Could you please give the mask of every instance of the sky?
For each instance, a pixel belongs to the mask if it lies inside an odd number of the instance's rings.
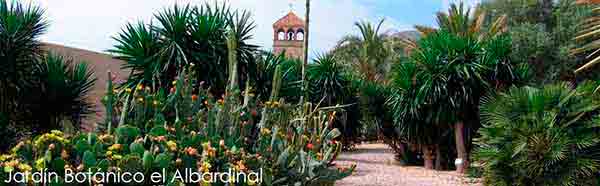
[[[267,50],[271,49],[273,37],[272,24],[291,10],[303,19],[305,0],[40,0],[22,0],[45,9],[50,26],[46,34],[41,37],[42,41],[101,52],[111,49],[115,42],[113,37],[120,33],[122,28],[126,23],[142,21],[149,22],[155,13],[174,4],[197,4],[227,1],[232,8],[252,11],[256,28],[253,33],[254,37],[252,42]],[[311,56],[328,51],[345,35],[359,33],[353,23],[360,21],[368,21],[375,22],[381,19],[386,19],[382,31],[397,31],[410,30],[415,24],[422,25],[435,26],[435,13],[441,10],[446,10],[450,3],[462,0],[311,0],[311,9],[310,41],[309,48]],[[478,0],[464,0],[466,4],[472,5],[478,2]]]

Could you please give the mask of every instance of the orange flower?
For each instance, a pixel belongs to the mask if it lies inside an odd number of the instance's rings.
[[[191,97],[192,101],[197,101],[198,100],[198,96],[196,95],[192,95]]]
[[[176,91],[175,87],[172,87],[170,90],[171,93],[175,93]]]
[[[309,143],[306,145],[307,149],[312,150],[314,147],[315,146],[311,143]]]

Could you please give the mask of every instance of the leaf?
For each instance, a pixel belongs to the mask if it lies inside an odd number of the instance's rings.
[[[96,161],[96,157],[95,153],[92,152],[88,150],[89,151],[85,151],[83,155],[82,161],[85,167],[90,167],[95,166],[97,162]]]

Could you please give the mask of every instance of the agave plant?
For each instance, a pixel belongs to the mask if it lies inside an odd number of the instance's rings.
[[[140,23],[136,24],[127,24],[120,35],[114,38],[118,43],[110,52],[115,54],[118,58],[127,62],[124,68],[131,69],[132,73],[125,86],[133,88],[140,83],[150,86],[153,90],[157,90],[161,87],[173,87],[169,84],[177,77],[178,69],[187,68],[191,66],[196,75],[193,79],[198,82],[203,82],[219,95],[224,92],[228,74],[228,56],[226,39],[229,34],[235,35],[237,47],[236,52],[240,67],[238,73],[243,74],[256,74],[254,54],[257,47],[248,43],[252,36],[250,32],[255,28],[248,12],[232,10],[224,4],[222,6],[205,4],[198,7],[189,5],[185,6],[174,6],[157,13],[155,17],[156,25]],[[237,76],[242,80],[247,76]]]
[[[480,137],[476,139],[477,149],[475,155],[477,160],[483,168],[484,172],[483,176],[489,185],[597,185],[597,174],[600,169],[599,156],[600,149],[598,127],[598,96],[593,92],[597,85],[593,83],[587,82],[575,87],[566,83],[547,85],[541,88],[525,87],[512,87],[507,92],[489,96],[483,99],[481,106],[481,115],[484,127],[479,130]]]

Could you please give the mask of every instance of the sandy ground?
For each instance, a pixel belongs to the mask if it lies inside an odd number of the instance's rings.
[[[364,144],[358,146],[356,151],[343,153],[338,159],[338,164],[343,165],[347,165],[353,162],[357,164],[357,168],[353,175],[337,182],[336,185],[341,186],[448,186],[446,185],[455,186],[478,185],[474,180],[460,176],[451,171],[441,171],[427,170],[421,167],[405,167],[397,165],[393,153],[389,147],[383,144]]]

